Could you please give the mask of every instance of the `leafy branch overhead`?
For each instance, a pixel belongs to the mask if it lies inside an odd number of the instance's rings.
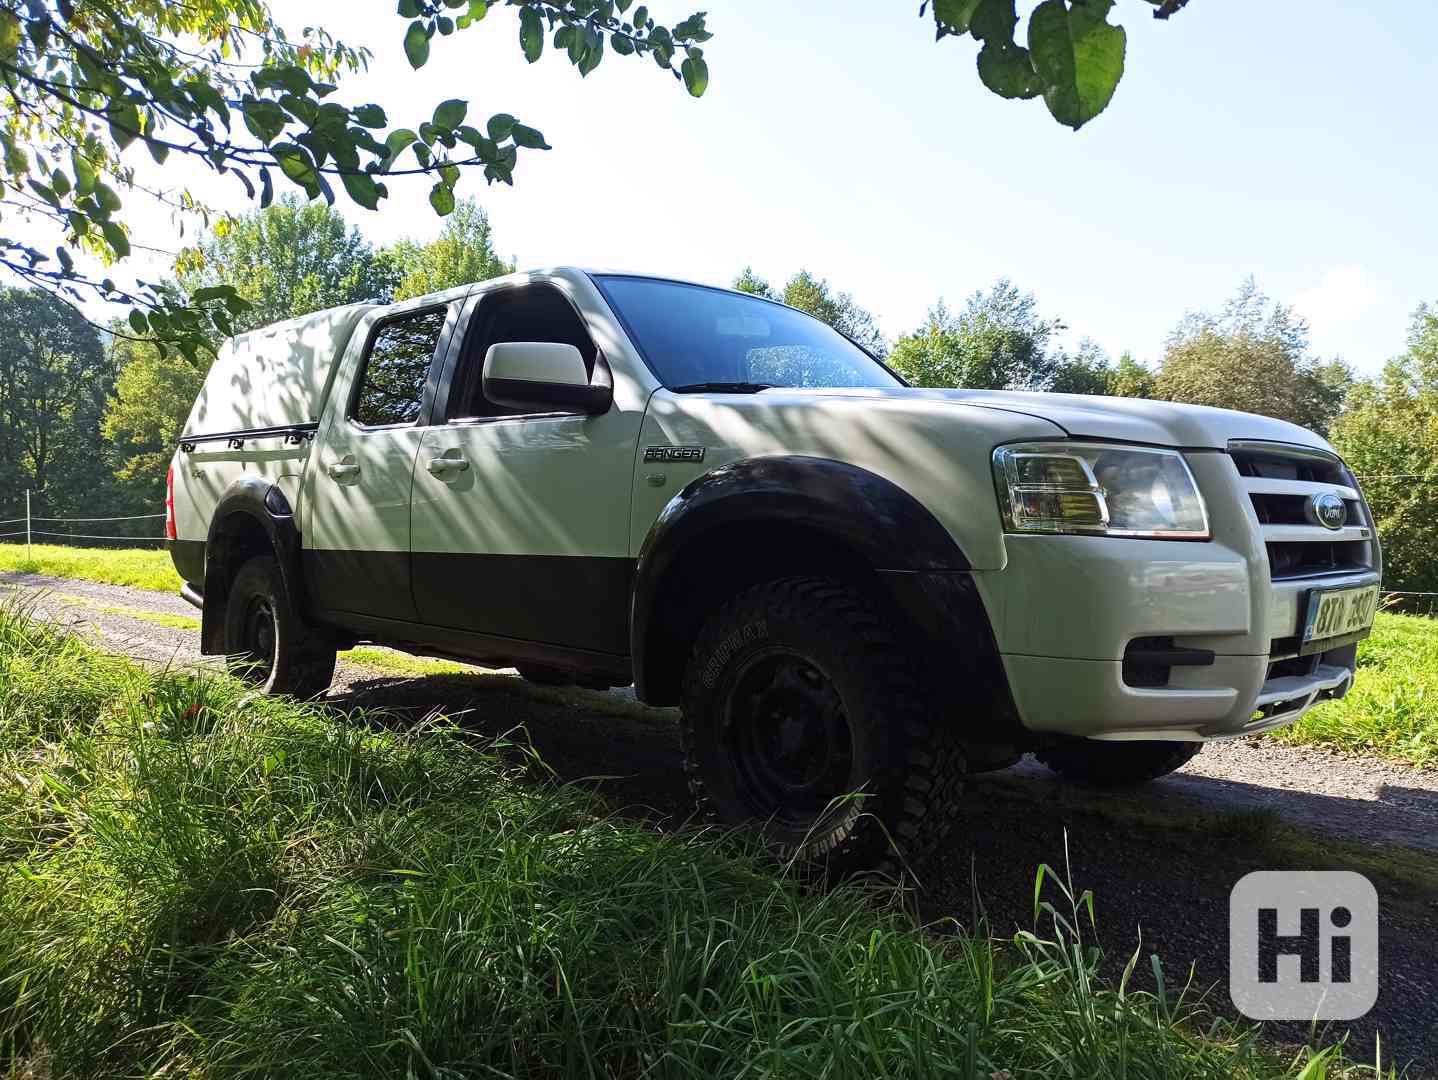
[[[919,8],[921,17],[931,8],[938,38],[968,35],[982,45],[977,58],[978,75],[988,89],[1005,98],[1030,99],[1041,95],[1054,119],[1076,130],[1106,109],[1124,72],[1127,37],[1124,28],[1106,21],[1116,0],[1043,0],[1030,14],[1025,45],[1017,41],[1019,19],[1015,0],[923,0]],[[1147,0],[1155,18],[1165,19],[1181,10],[1190,0]]]
[[[141,146],[157,164],[184,158],[237,181],[248,198],[268,207],[280,186],[298,187],[309,198],[334,202],[338,192],[372,210],[387,196],[390,177],[422,174],[435,179],[429,201],[440,215],[451,213],[463,169],[479,168],[488,181],[512,182],[520,151],[549,149],[542,133],[506,111],[473,119],[468,101],[449,99],[407,126],[395,126],[380,104],[342,102],[338,92],[344,77],[367,68],[370,56],[313,27],[291,38],[262,0],[187,0],[186,4],[136,0],[0,0],[0,79],[11,100],[0,125],[0,214],[43,222],[59,241],[51,251],[0,235],[0,265],[25,282],[74,301],[96,298],[133,305],[129,327],[192,355],[214,330],[227,335],[245,302],[227,286],[201,291],[186,300],[144,281],[130,287],[80,272],[74,256],[83,252],[107,267],[130,256],[134,245],[121,192],[150,196],[180,215],[207,211],[189,194],[144,189],[125,151]],[[513,14],[525,58],[538,61],[548,38],[584,76],[596,68],[608,48],[621,55],[649,55],[699,97],[709,81],[701,44],[711,38],[701,12],[671,27],[654,21],[643,5],[630,12],[632,0],[399,0],[405,54],[416,69],[428,60],[433,40]]]

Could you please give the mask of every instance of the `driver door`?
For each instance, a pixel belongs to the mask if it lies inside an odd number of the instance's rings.
[[[483,394],[482,365],[490,345],[503,342],[548,342],[578,347],[591,377],[604,363],[576,307],[558,286],[546,282],[489,289],[468,301],[460,348],[452,350],[430,427],[425,431],[415,470],[411,514],[413,582],[420,619],[427,624],[473,633],[619,656],[628,654],[628,617],[632,562],[629,556],[629,500],[641,414],[615,405],[604,415],[516,411],[489,402]]]

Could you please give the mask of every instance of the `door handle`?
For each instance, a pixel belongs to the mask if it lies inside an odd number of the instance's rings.
[[[355,463],[338,462],[328,466],[328,473],[333,479],[340,480],[349,479],[359,475],[361,467]]]
[[[443,456],[430,459],[427,465],[428,472],[438,477],[444,477],[451,473],[466,471],[469,467],[469,462],[463,456]]]

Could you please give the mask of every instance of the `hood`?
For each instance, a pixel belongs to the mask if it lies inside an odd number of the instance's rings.
[[[1179,448],[1226,449],[1231,440],[1277,441],[1334,452],[1330,444],[1314,432],[1289,422],[1238,411],[1144,399],[1014,391],[903,389],[887,390],[833,390],[799,391],[776,389],[765,394],[810,393],[879,396],[889,399],[912,397],[949,401],[955,404],[1016,413],[1051,422],[1072,437],[1120,441]]]

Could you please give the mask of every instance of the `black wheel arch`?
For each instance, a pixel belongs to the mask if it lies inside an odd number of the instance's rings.
[[[637,695],[650,704],[669,705],[678,702],[683,668],[703,617],[739,590],[760,581],[795,574],[825,574],[859,584],[909,623],[918,648],[943,647],[961,633],[973,639],[971,652],[997,664],[998,659],[986,613],[972,581],[970,563],[957,542],[926,507],[892,481],[855,465],[824,458],[787,455],[745,459],[716,469],[690,483],[661,512],[640,549],[631,610],[631,647]]]
[[[252,475],[237,479],[221,494],[212,517],[206,541],[201,638],[201,652],[205,655],[223,655],[225,616],[230,587],[241,566],[253,556],[271,554],[277,560],[284,583],[298,612],[306,610],[300,564],[301,538],[290,503],[280,488],[272,480]]]

